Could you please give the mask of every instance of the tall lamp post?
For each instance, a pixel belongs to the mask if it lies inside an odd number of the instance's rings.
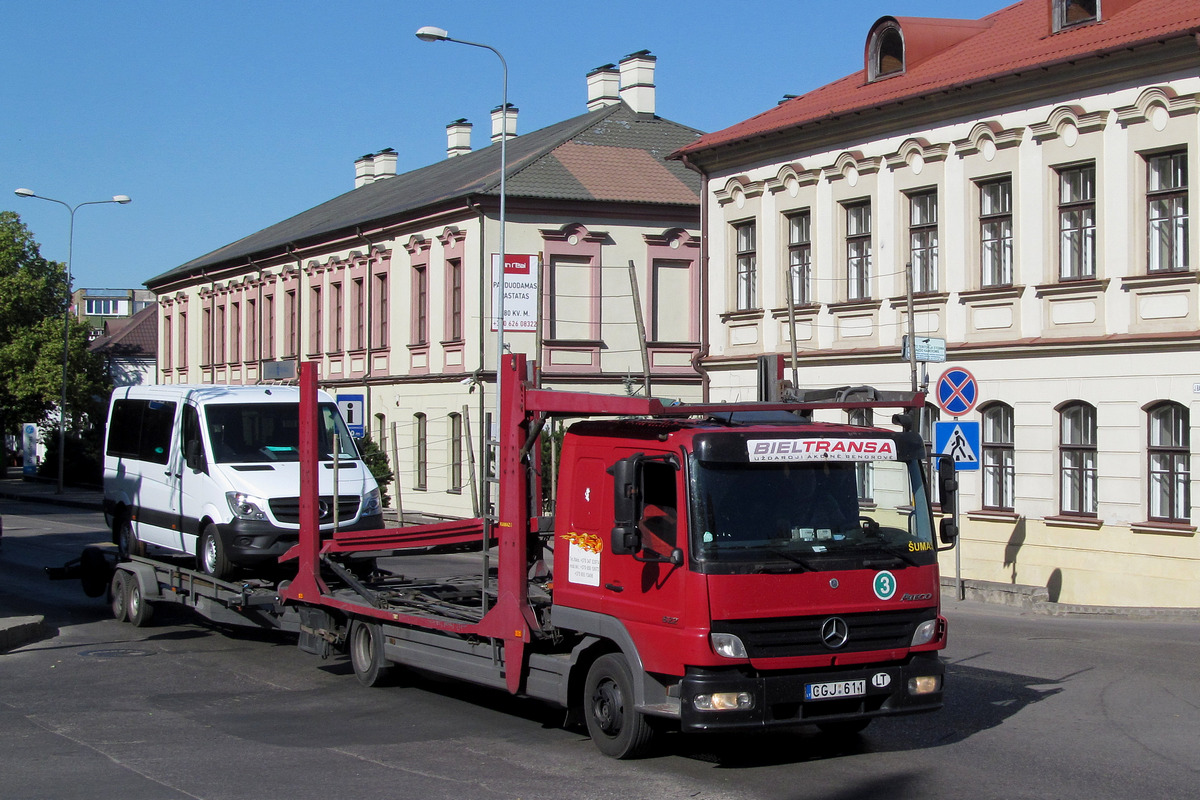
[[[73,206],[63,201],[38,195],[28,188],[19,188],[14,191],[17,196],[36,198],[59,204],[68,209],[70,215],[66,285],[66,304],[64,312],[62,381],[62,390],[59,414],[59,455],[58,459],[56,493],[60,494],[64,491],[65,433],[67,402],[67,389],[69,354],[69,324],[72,289],[73,234],[75,213],[81,206],[113,203],[125,205],[132,201],[127,195],[114,195],[111,200],[87,201]]]
[[[501,379],[501,364],[504,348],[505,263],[506,259],[505,239],[506,219],[506,142],[508,137],[507,120],[507,108],[508,67],[503,55],[495,48],[490,45],[451,38],[446,30],[431,26],[425,26],[416,31],[416,38],[426,42],[452,42],[489,50],[499,58],[503,75],[501,113],[499,211],[499,259],[500,263],[496,306],[494,311],[497,322],[497,333],[495,423],[498,429],[501,422],[502,395],[500,391]]]

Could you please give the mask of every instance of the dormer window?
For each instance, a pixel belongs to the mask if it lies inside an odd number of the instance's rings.
[[[1054,6],[1054,28],[1055,32],[1097,21],[1099,19],[1100,5],[1099,0],[1053,0]]]
[[[903,35],[898,24],[893,20],[889,20],[876,28],[873,32],[868,50],[868,80],[873,81],[899,74],[905,73],[905,56]]]

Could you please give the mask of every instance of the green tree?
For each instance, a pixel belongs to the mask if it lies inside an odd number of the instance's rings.
[[[391,468],[386,453],[371,438],[369,434],[356,440],[357,447],[364,462],[375,478],[380,488],[383,507],[390,508],[390,497],[388,493],[388,487],[394,478],[394,474]]]
[[[48,434],[58,426],[51,414],[60,402],[62,390],[63,339],[63,317],[67,304],[66,265],[44,259],[34,238],[16,213],[0,211],[0,432],[15,435],[23,422],[39,422],[47,442],[57,438]],[[68,402],[67,431],[73,441],[103,426],[102,403],[112,389],[100,356],[88,352],[88,327],[72,317],[68,330]],[[1,470],[10,462],[6,445]],[[68,447],[68,464],[74,455]]]

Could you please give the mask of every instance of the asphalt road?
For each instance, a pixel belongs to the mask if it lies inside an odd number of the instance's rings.
[[[84,545],[107,540],[100,514],[0,501],[5,527],[0,556],[0,615],[44,613],[57,634],[0,656],[0,798],[240,799],[415,798],[872,798],[933,800],[971,798],[1150,798],[1195,796],[1200,776],[1200,628],[1196,622],[1044,617],[998,607],[952,602],[945,607],[951,626],[945,710],[927,716],[877,721],[860,737],[833,743],[814,732],[730,738],[668,736],[657,757],[618,763],[600,755],[580,729],[564,728],[560,711],[451,681],[411,675],[388,689],[362,689],[344,658],[321,659],[298,651],[291,636],[219,629],[177,609],[160,609],[151,627],[139,628],[113,620],[103,599],[87,599],[77,584],[47,582],[41,568],[74,558]]]

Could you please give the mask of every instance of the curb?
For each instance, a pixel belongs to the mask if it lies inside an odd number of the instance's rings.
[[[44,617],[40,616],[28,616],[0,619],[0,654],[7,652],[44,637],[46,630]]]
[[[1051,601],[1046,587],[963,579],[962,599],[993,605],[1006,606],[1048,616],[1079,616],[1190,621],[1200,621],[1200,608],[1093,606],[1061,603]],[[953,578],[941,577],[941,586],[944,598],[956,598],[957,582]]]

